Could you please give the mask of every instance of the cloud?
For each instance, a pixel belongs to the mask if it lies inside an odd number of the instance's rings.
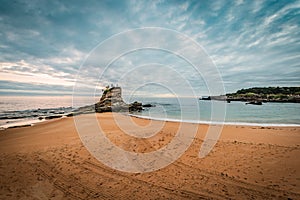
[[[72,95],[72,91],[73,87],[69,86],[55,85],[44,84],[38,83],[33,83],[17,82],[13,81],[1,80],[0,83],[0,94],[9,95],[15,95],[22,94],[22,95],[26,94],[31,95]]]
[[[285,6],[277,11],[266,18],[265,19],[263,25],[263,26],[267,26],[269,25],[279,18],[281,18],[285,16],[287,14],[292,10],[297,9],[299,10],[300,6],[300,2],[298,1],[297,1],[294,3],[285,5]]]
[[[0,50],[1,72],[0,77],[2,81],[9,81],[10,85],[24,83],[31,90],[38,89],[27,84],[40,84],[39,88],[44,88],[57,86],[70,87],[74,84],[79,68],[92,49],[111,36],[120,32],[142,27],[160,27],[167,28],[182,32],[200,44],[216,64],[222,76],[227,91],[232,92],[243,87],[277,85],[284,85],[299,86],[300,82],[295,77],[299,76],[300,27],[299,14],[300,6],[299,1],[278,1],[274,2],[262,1],[245,1],[239,0],[230,2],[221,0],[212,2],[206,1],[111,1],[91,1],[87,3],[83,1],[70,2],[66,1],[14,1],[2,0],[0,8]],[[77,80],[87,88],[96,83],[108,58],[116,52],[126,49],[133,44],[140,44],[144,39],[150,42],[163,44],[167,47],[173,47],[180,43],[182,52],[188,52],[197,58],[192,46],[185,45],[180,39],[171,37],[167,40],[157,34],[152,36],[146,34],[141,38],[134,34],[124,40],[108,45],[104,52],[95,53],[85,64],[87,68],[80,70],[85,80]],[[115,64],[117,69],[108,71],[106,80],[98,84],[102,86],[110,82],[116,82],[119,74],[130,70],[132,66],[158,62],[170,66],[178,71],[201,92],[206,92],[205,84],[200,76],[195,76],[193,69],[181,60],[165,52],[155,53],[144,52],[121,57]],[[146,74],[142,71],[138,71],[142,74],[136,76],[155,80],[160,77],[155,73]]]
[[[15,63],[11,63],[7,62],[1,63],[1,69],[0,74],[1,80],[8,81],[12,81],[26,83],[39,83],[53,85],[60,85],[69,86],[74,85],[74,80],[63,78],[67,74],[63,72],[57,72],[52,68],[49,66],[45,65],[41,69],[41,66],[35,66],[31,64],[27,63],[23,60],[20,61]],[[51,77],[51,71],[53,71],[52,73],[57,75]],[[42,72],[39,71],[43,69]]]

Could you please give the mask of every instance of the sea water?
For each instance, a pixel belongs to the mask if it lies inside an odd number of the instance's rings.
[[[160,120],[179,121],[183,121],[197,123],[204,123],[208,124],[215,123],[254,125],[263,126],[300,126],[300,104],[294,103],[263,103],[263,105],[246,105],[245,102],[233,102],[229,103],[222,101],[203,101],[196,98],[140,98],[134,97],[127,100],[131,102],[136,100],[145,104],[149,103],[155,107],[146,108],[141,112],[133,113],[144,118],[148,118]],[[65,115],[73,111],[73,109],[79,106],[83,106],[91,103],[92,101],[86,97],[76,98],[76,106],[73,107],[72,96],[2,96],[0,99],[0,128],[6,128],[12,126],[34,123],[41,121],[47,116],[60,115]],[[95,97],[95,102],[98,100]]]
[[[46,117],[53,116],[64,116],[73,111],[72,102],[72,96],[0,96],[0,129],[4,129],[9,127],[26,125],[40,122],[44,121]],[[81,105],[85,105],[86,98],[81,98],[80,101]]]
[[[296,103],[263,103],[263,105],[253,105],[242,102],[232,101],[230,104],[225,101],[207,101],[199,100],[196,98],[181,98],[177,99],[173,98],[142,98],[141,101],[145,103],[149,103],[156,106],[145,109],[143,112],[135,114],[144,118],[174,121],[182,121],[195,123],[218,124],[233,124],[260,126],[300,126],[300,104]]]

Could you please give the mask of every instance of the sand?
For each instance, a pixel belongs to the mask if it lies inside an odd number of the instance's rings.
[[[184,124],[187,135],[195,126],[199,129],[191,145],[178,160],[167,166],[154,172],[140,173],[129,173],[115,170],[98,161],[87,150],[81,141],[76,130],[73,117],[61,119],[55,119],[30,127],[16,128],[0,131],[0,199],[300,199],[300,127],[270,127],[224,126],[219,140],[211,152],[205,158],[199,158],[199,151],[209,125]],[[143,153],[157,150],[168,144],[172,140],[181,123],[153,121],[120,115],[116,124],[111,113],[95,114],[106,135],[114,144],[127,151]],[[119,129],[118,124],[127,130],[143,135],[148,138],[136,138],[124,133],[124,129]],[[128,124],[128,120],[133,121],[136,126]],[[86,126],[86,132],[90,131],[91,127]],[[91,117],[95,115],[86,115]]]

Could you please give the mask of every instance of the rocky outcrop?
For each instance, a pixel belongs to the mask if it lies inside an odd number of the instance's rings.
[[[251,105],[262,105],[262,102],[260,101],[249,101],[251,102],[247,102],[246,105],[250,104]]]
[[[143,104],[142,107],[148,108],[152,107],[156,107],[156,105],[152,104],[148,104],[150,103],[146,104]]]
[[[102,113],[103,112],[124,112],[128,111],[130,112],[141,111],[142,109],[142,103],[136,102],[129,104],[127,104],[123,101],[122,96],[122,91],[121,87],[110,87],[112,88],[107,87],[104,91],[101,98],[100,97],[100,101],[95,104],[95,111],[98,112]]]

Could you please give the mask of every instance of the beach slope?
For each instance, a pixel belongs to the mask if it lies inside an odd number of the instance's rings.
[[[187,150],[178,160],[166,167],[153,172],[141,173],[128,173],[115,170],[108,167],[97,160],[89,153],[81,141],[77,133],[73,117],[52,120],[30,127],[16,128],[0,131],[0,199],[300,199],[300,127],[261,127],[239,126],[224,126],[221,136],[213,150],[205,158],[199,158],[199,151],[208,129],[208,125],[187,124],[186,133],[190,132],[189,126],[198,128],[196,136],[191,145]],[[150,152],[161,148],[169,143],[175,135],[181,123],[173,122],[161,122],[120,115],[116,124],[112,113],[102,113],[90,116],[96,116],[102,128],[112,142],[126,151],[139,152]],[[138,127],[126,127],[137,132],[151,133],[159,127],[157,134],[147,138],[136,138],[125,133],[118,125],[125,124],[127,120],[133,121]],[[88,126],[85,130],[90,131]]]

